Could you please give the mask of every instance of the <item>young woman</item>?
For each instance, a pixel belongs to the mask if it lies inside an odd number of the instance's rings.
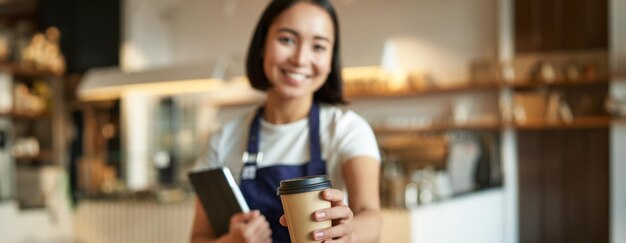
[[[240,187],[249,205],[254,211],[233,216],[230,222],[229,233],[217,238],[213,235],[208,221],[201,206],[197,203],[191,242],[290,242],[280,199],[275,193],[280,180],[309,175],[327,174],[333,183],[333,188],[322,191],[323,198],[331,202],[332,207],[315,212],[311,217],[317,221],[332,220],[333,227],[311,231],[312,238],[326,242],[378,242],[381,225],[379,194],[379,177],[380,157],[374,134],[365,120],[353,112],[342,110],[332,105],[343,104],[341,70],[339,54],[339,28],[335,11],[327,0],[273,0],[264,12],[253,35],[247,58],[247,75],[253,87],[268,93],[265,102],[257,111],[225,124],[222,129],[211,137],[206,155],[198,163],[197,169],[227,166],[240,181]]]

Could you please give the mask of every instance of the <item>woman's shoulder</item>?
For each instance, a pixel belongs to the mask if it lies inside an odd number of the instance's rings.
[[[238,114],[238,115],[228,120],[223,123],[222,124],[218,130],[222,137],[232,137],[234,134],[243,132],[248,130],[243,128],[247,127],[252,116],[252,112],[246,112],[244,113]]]
[[[324,120],[324,118],[332,124],[343,126],[369,126],[366,120],[361,116],[357,113],[349,109],[340,108],[338,106],[322,104],[320,107],[320,115]]]

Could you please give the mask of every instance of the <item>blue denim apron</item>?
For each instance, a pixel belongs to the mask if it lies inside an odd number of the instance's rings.
[[[248,146],[243,158],[244,165],[242,169],[240,188],[246,200],[249,205],[250,209],[258,209],[267,219],[271,227],[273,242],[277,243],[290,242],[288,229],[279,223],[280,216],[284,214],[280,198],[276,193],[280,181],[292,178],[313,175],[326,175],[326,162],[321,159],[321,151],[319,129],[319,109],[318,105],[314,103],[309,114],[310,160],[303,165],[279,165],[261,168],[258,168],[257,163],[262,160],[262,154],[259,150],[260,132],[260,121],[263,111],[262,107],[258,109],[252,121],[249,133]]]

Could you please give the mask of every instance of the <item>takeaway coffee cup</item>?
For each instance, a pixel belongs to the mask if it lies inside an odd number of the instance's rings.
[[[277,193],[281,198],[282,203],[286,218],[291,241],[293,243],[300,243],[317,242],[311,237],[314,230],[327,228],[332,226],[331,221],[322,221],[318,222],[313,219],[313,213],[318,210],[331,207],[330,202],[322,199],[321,191],[331,187],[331,183],[324,174],[319,176],[311,176],[295,178],[281,181]]]

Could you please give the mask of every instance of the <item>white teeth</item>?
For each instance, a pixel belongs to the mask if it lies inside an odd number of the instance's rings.
[[[286,73],[286,74],[288,77],[297,81],[301,81],[305,79],[306,77],[306,75],[297,73]]]

